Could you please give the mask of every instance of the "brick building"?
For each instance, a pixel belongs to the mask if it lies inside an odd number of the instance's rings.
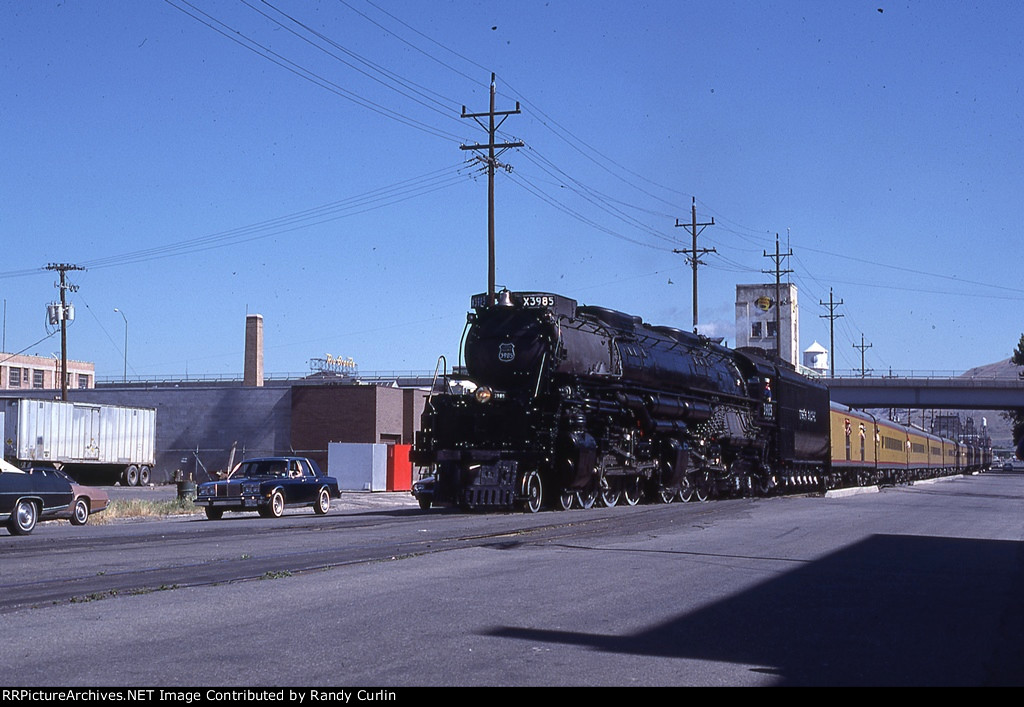
[[[53,390],[61,388],[59,375],[61,363],[57,358],[28,355],[0,353],[0,390]],[[95,364],[87,362],[68,360],[67,383],[69,389],[92,389],[95,384]]]
[[[423,390],[372,386],[294,386],[291,395],[291,444],[294,450],[315,459],[323,468],[327,467],[327,444],[331,442],[388,444],[412,444],[420,423],[420,419],[427,393]]]

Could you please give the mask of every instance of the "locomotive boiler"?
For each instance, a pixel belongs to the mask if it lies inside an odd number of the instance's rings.
[[[644,495],[664,502],[695,497],[703,500],[716,490],[768,491],[780,485],[822,484],[829,456],[830,403],[827,388],[796,373],[789,365],[748,350],[731,350],[694,333],[644,323],[641,318],[605,308],[578,305],[576,301],[553,293],[503,291],[491,303],[484,294],[473,297],[464,346],[465,368],[472,392],[435,394],[428,398],[411,460],[430,471],[412,489],[422,508],[445,503],[469,509],[522,507],[533,513],[548,504],[565,510],[575,504],[588,507],[600,499],[607,505],[638,503]]]

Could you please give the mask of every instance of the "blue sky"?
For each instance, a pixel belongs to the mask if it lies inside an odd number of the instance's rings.
[[[962,370],[1008,357],[1023,330],[1020,244],[1024,162],[1024,5],[1007,2],[622,2],[570,0],[452,1],[69,0],[3,3],[0,7],[0,237],[5,349],[47,355],[59,351],[59,336],[46,337],[45,306],[58,296],[48,262],[75,263],[87,270],[70,274],[77,317],[69,330],[69,357],[95,361],[98,377],[122,375],[126,316],[128,376],[240,373],[245,314],[264,315],[267,372],[301,372],[324,354],[353,358],[362,370],[432,370],[438,354],[455,361],[470,296],[486,289],[486,179],[461,145],[485,141],[486,133],[460,113],[486,111],[490,73],[497,73],[497,109],[522,108],[503,123],[500,138],[526,144],[504,154],[496,185],[497,282],[512,289],[551,291],[685,329],[691,328],[691,275],[678,249],[690,246],[684,228],[695,196],[699,221],[716,221],[700,235],[699,247],[716,248],[699,272],[701,330],[734,341],[735,285],[765,280],[777,233],[800,293],[801,348],[830,337],[820,300],[843,299],[836,325],[836,368],[859,368],[861,333],[869,344],[865,364],[875,370]]]

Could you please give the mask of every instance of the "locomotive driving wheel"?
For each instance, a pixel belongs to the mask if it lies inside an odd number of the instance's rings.
[[[693,499],[694,493],[694,487],[688,476],[682,480],[682,484],[678,492],[678,498],[684,503],[688,503]]]
[[[536,513],[541,509],[543,501],[543,485],[539,473],[535,470],[530,470],[524,477],[523,482],[524,510],[530,513]]]
[[[627,505],[634,506],[640,502],[642,495],[642,484],[639,476],[630,476],[623,482],[622,487],[623,497]]]
[[[593,507],[598,497],[598,489],[593,487],[578,491],[577,491],[575,495],[579,506],[584,509],[589,509]]]
[[[557,499],[557,508],[561,510],[569,510],[572,508],[575,497],[575,492],[568,490],[562,490]]]
[[[622,494],[622,489],[620,484],[615,481],[610,481],[607,477],[602,477],[601,482],[600,494],[603,504],[607,507],[614,507],[618,502]]]
[[[698,473],[695,479],[694,492],[698,501],[702,502],[706,502],[710,497],[713,484],[713,477],[709,471],[705,470]]]

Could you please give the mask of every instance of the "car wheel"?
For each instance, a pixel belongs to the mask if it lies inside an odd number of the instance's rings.
[[[418,504],[420,509],[426,511],[431,509],[432,501],[429,497],[421,496],[417,498]]]
[[[331,504],[331,497],[328,488],[325,487],[320,489],[317,501],[314,507],[315,513],[322,515],[329,512]]]
[[[220,520],[223,516],[224,512],[222,508],[217,508],[208,506],[205,508],[205,512],[207,519],[212,520]]]
[[[89,519],[90,510],[88,500],[82,497],[78,497],[75,501],[72,514],[70,520],[72,525],[85,525]]]
[[[268,508],[269,517],[278,518],[283,515],[285,504],[282,492],[277,489],[271,496]]]
[[[36,524],[38,517],[38,511],[34,502],[27,500],[19,500],[15,506],[8,522],[8,529],[12,535],[26,535],[32,532]]]

